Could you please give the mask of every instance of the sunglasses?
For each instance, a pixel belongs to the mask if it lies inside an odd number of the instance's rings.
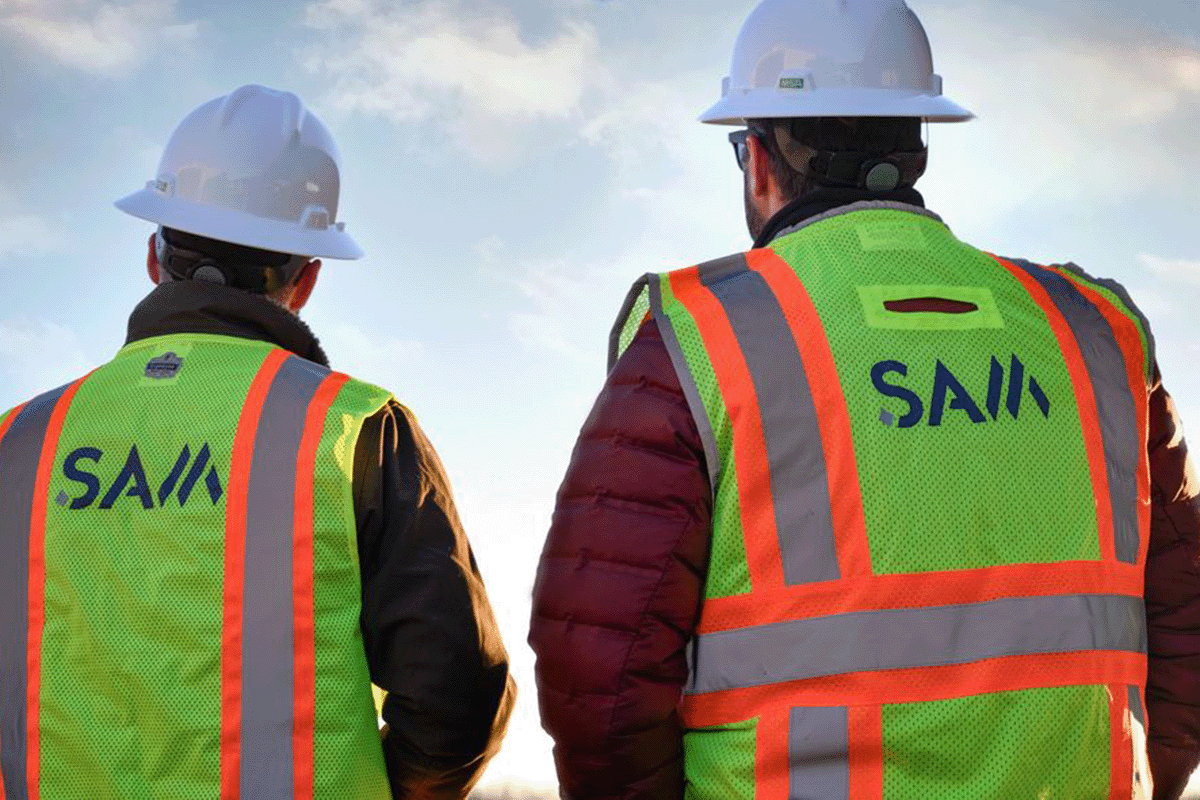
[[[730,142],[734,149],[735,157],[739,170],[744,171],[748,152],[747,139],[754,132],[748,129],[743,129],[731,132],[728,137]]]
[[[745,128],[747,129],[738,130],[731,132],[728,137],[733,147],[737,163],[739,170],[744,171],[748,156],[748,151],[747,140],[751,135],[759,138],[760,142],[764,141],[765,132],[756,128]]]

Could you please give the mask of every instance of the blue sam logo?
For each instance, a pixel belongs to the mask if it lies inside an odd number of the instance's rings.
[[[165,508],[173,496],[181,509],[187,504],[201,479],[214,507],[223,495],[223,487],[215,467],[209,465],[212,457],[207,442],[193,458],[190,447],[185,444],[170,473],[157,485],[157,491],[153,490],[136,445],[132,445],[120,471],[109,483],[101,498],[102,481],[96,472],[104,458],[104,452],[96,448],[85,447],[74,450],[63,462],[62,473],[64,478],[82,487],[83,492],[72,499],[65,491],[61,491],[56,499],[59,506],[69,506],[71,511],[91,508],[99,498],[99,509],[110,510],[124,498],[137,498],[145,511],[158,507]]]
[[[1003,408],[1015,420],[1019,420],[1025,395],[1032,397],[1043,418],[1049,418],[1051,405],[1050,400],[1036,378],[1029,375],[1023,362],[1014,353],[1008,369],[993,355],[987,391],[986,415],[962,381],[940,360],[936,362],[933,385],[929,394],[927,424],[932,427],[940,427],[947,418],[948,412],[958,411],[964,413],[973,425],[999,420]],[[893,376],[907,377],[910,368],[902,362],[891,360],[875,363],[871,373],[873,383],[879,394],[905,402],[907,409],[900,417],[885,407],[879,417],[884,425],[910,429],[926,420],[926,403],[921,395],[898,382]]]

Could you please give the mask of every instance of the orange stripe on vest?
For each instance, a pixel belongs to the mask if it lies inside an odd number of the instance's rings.
[[[720,303],[701,282],[698,267],[672,273],[670,277],[672,293],[691,313],[711,355],[711,362],[733,426],[733,451],[738,477],[739,501],[749,574],[754,592],[785,586],[773,498],[770,490],[769,463],[757,396],[752,378],[732,328]]]
[[[312,800],[314,783],[315,663],[314,594],[314,484],[316,459],[328,412],[338,394],[350,377],[334,372],[321,383],[307,410],[305,426],[298,454],[294,525],[293,586],[294,641],[295,645],[294,680],[293,775],[295,800]]]
[[[993,256],[997,262],[1018,280],[1044,312],[1060,346],[1073,386],[1082,423],[1083,433],[1096,504],[1101,558],[1106,561],[1116,561],[1112,500],[1109,490],[1099,418],[1095,397],[1088,372],[1077,342],[1067,322],[1046,290],[1032,277],[1004,259]]]
[[[750,268],[762,275],[781,305],[804,365],[817,415],[826,467],[840,574],[843,580],[872,574],[863,503],[848,409],[832,350],[824,333],[823,325],[807,291],[793,269],[771,249],[760,249],[748,252],[746,256]]]
[[[31,514],[29,557],[28,611],[26,724],[27,728],[27,762],[26,766],[27,792],[29,800],[40,800],[40,716],[41,652],[45,618],[45,546],[46,516],[49,487],[59,440],[68,410],[79,388],[91,373],[69,386],[55,405],[47,429],[38,464]]]
[[[282,365],[291,355],[286,350],[274,350],[265,359],[251,385],[239,421],[232,452],[226,510],[226,536],[222,647],[221,776],[222,800],[238,800],[240,790],[241,696],[243,597],[248,488],[256,434],[261,415],[271,384]]]
[[[880,705],[868,706],[853,706],[848,709],[848,729],[851,733],[849,744],[849,797],[855,800],[881,800],[883,795],[883,745],[882,712]]]
[[[790,795],[789,774],[789,709],[783,705],[762,710],[756,730],[755,777],[756,785],[755,800],[788,800]]]

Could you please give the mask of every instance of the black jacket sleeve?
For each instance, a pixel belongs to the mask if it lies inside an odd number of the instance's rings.
[[[410,411],[393,403],[366,422],[357,444],[354,482],[363,589],[362,628],[372,682],[388,693],[384,705],[384,748],[392,790],[395,798],[465,798],[500,745],[516,693],[509,673],[508,658],[478,570],[454,506],[444,468]]]

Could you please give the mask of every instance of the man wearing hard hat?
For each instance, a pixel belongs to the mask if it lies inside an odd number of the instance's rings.
[[[732,134],[755,247],[747,252],[637,282],[613,334],[611,373],[574,451],[539,570],[532,629],[544,725],[554,738],[565,798],[752,800],[961,800],[1177,798],[1200,754],[1200,487],[1157,369],[1149,326],[1121,287],[1070,265],[1044,266],[982,252],[957,239],[913,187],[926,165],[921,123],[965,121],[972,115],[943,96],[924,29],[902,0],[763,0],[742,28],[722,97],[701,120],[745,127]]]
[[[291,93],[246,86],[198,107],[178,126],[148,187],[117,202],[118,208],[159,225],[149,244],[148,268],[157,288],[132,312],[127,343],[113,360],[84,377],[0,416],[0,795],[8,800],[270,800],[464,797],[498,747],[514,699],[505,653],[439,460],[411,414],[384,390],[331,370],[314,334],[297,317],[316,283],[321,258],[352,259],[363,254],[338,219],[340,160],[327,128]],[[386,690],[381,738],[371,684]]]

